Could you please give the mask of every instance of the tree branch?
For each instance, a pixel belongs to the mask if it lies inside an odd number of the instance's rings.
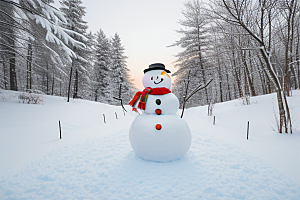
[[[197,92],[207,87],[213,80],[212,78],[207,84],[202,87],[201,88],[202,84],[201,84],[195,88],[191,94],[186,98],[184,98],[183,109],[182,108],[181,119],[183,116],[185,105],[185,103]]]
[[[124,111],[125,109],[126,113],[127,111],[123,105],[122,100],[121,98],[112,97],[115,99],[120,101],[121,103],[121,105]]]

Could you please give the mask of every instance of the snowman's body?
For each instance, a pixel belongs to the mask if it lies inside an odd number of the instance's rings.
[[[168,93],[170,94],[158,95],[153,95],[149,94],[148,97],[148,98],[145,111],[148,114],[156,114],[155,111],[156,109],[160,109],[162,113],[160,114],[165,115],[175,115],[177,112],[179,108],[179,103],[178,98],[172,93]]]
[[[138,156],[146,160],[163,162],[167,162],[182,157],[189,149],[191,145],[191,133],[189,127],[185,121],[176,114],[179,108],[179,102],[176,96],[172,93],[160,95],[151,95],[151,91],[147,98],[144,112],[136,117],[131,126],[129,133],[129,138],[131,145],[137,156]],[[153,70],[148,72],[147,72],[143,78],[144,87],[159,88],[161,87],[170,88],[171,82],[170,77],[163,72],[163,70]],[[160,129],[157,129],[157,125],[160,125]],[[155,81],[152,77],[156,77]]]

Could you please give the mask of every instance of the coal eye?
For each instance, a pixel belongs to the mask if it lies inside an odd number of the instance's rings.
[[[157,80],[159,78],[157,75]]]
[[[153,80],[153,77],[151,77],[151,80]]]

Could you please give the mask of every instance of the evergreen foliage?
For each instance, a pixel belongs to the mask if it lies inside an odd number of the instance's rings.
[[[124,54],[124,47],[122,46],[120,36],[116,33],[111,40],[111,79],[110,81],[112,85],[111,94],[112,96],[119,97],[120,93],[120,84],[122,84],[121,89],[121,94],[120,98],[123,98],[124,102],[129,102],[132,97],[133,92],[132,90],[133,86],[130,80],[129,70],[126,65],[126,58],[127,58]]]
[[[110,84],[111,76],[110,78],[111,72],[111,44],[109,40],[106,36],[104,32],[100,29],[96,34],[95,53],[94,74],[94,91],[95,101],[99,101],[109,103],[113,100],[112,99],[110,89],[112,87]]]
[[[29,1],[25,0],[9,0],[0,2],[0,88],[23,91],[30,91],[35,90],[49,95],[68,96],[69,82],[71,97],[76,98],[83,98],[112,104],[119,104],[111,97],[118,96],[119,86],[122,82],[122,97],[131,98],[127,96],[132,90],[133,86],[130,82],[124,49],[119,36],[115,37],[111,40],[106,37],[103,31],[101,31],[95,35],[91,32],[87,33],[87,23],[82,19],[86,12],[81,0],[64,0],[60,1],[62,7],[58,10],[52,6],[53,0],[33,0]],[[115,73],[115,82],[111,82],[112,78]]]

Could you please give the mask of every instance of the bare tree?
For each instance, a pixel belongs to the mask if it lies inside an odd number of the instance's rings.
[[[211,6],[210,13],[212,13],[216,20],[221,20],[226,22],[235,26],[241,27],[246,34],[253,40],[253,47],[248,49],[258,50],[260,52],[265,64],[266,69],[274,85],[277,92],[277,98],[279,110],[280,118],[280,126],[278,131],[281,133],[284,125],[286,134],[288,130],[286,114],[289,115],[288,105],[287,101],[285,102],[286,108],[284,105],[284,101],[282,85],[276,73],[273,65],[271,61],[272,57],[272,52],[271,54],[272,46],[271,40],[272,38],[272,29],[271,25],[266,22],[267,16],[274,15],[274,7],[276,1],[268,0],[261,0],[257,1],[251,0],[229,0],[215,1]]]

